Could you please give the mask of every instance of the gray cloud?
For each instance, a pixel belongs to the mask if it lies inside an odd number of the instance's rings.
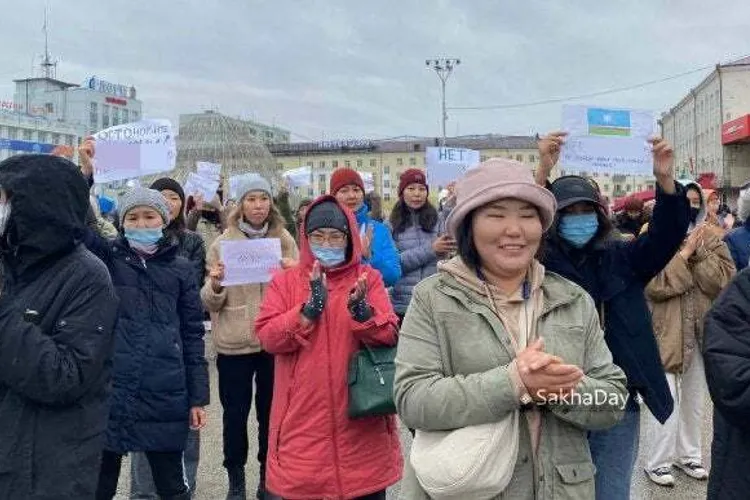
[[[300,138],[417,135],[439,134],[439,81],[424,65],[425,58],[444,55],[461,57],[462,63],[448,83],[448,106],[468,106],[525,102],[584,93],[646,81],[750,53],[744,21],[750,17],[750,4],[733,3],[730,16],[725,3],[690,0],[636,0],[624,2],[530,0],[522,2],[461,1],[457,0],[355,2],[350,0],[305,1],[205,0],[106,2],[72,0],[51,3],[51,49],[61,60],[57,77],[77,83],[92,73],[110,81],[136,85],[148,116],[176,119],[179,114],[215,107],[225,114],[250,117],[288,127]],[[42,51],[42,1],[10,0],[4,13],[3,49],[0,53],[0,99],[12,96],[12,79],[29,76],[32,56]],[[559,126],[560,104],[507,110],[450,111],[449,134],[542,132]],[[591,104],[625,106],[663,111],[676,102],[705,75],[696,74],[650,87],[596,98]]]

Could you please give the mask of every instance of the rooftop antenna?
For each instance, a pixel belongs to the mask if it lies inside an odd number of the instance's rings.
[[[44,78],[52,79],[56,78],[56,70],[57,62],[52,60],[52,58],[49,52],[48,37],[48,5],[45,5],[43,30],[45,41],[45,50],[41,65]]]

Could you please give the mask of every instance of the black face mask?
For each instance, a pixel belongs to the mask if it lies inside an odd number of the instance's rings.
[[[690,221],[694,224],[696,223],[700,210],[700,208],[692,207],[690,209]]]

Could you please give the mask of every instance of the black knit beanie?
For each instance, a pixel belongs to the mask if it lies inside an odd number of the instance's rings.
[[[185,219],[184,215],[186,208],[186,203],[184,191],[181,185],[175,180],[169,177],[165,177],[156,180],[151,184],[150,188],[158,191],[169,190],[175,192],[179,197],[182,203],[182,208],[179,215],[169,223],[168,229],[181,230],[185,228]]]
[[[185,195],[182,186],[175,180],[171,178],[166,177],[158,179],[151,184],[150,188],[159,191],[170,190],[178,194],[182,202],[184,209],[185,203]]]
[[[315,205],[309,209],[306,215],[306,221],[305,230],[308,235],[317,229],[326,228],[331,228],[339,230],[346,234],[350,234],[349,225],[347,217],[337,203],[330,201],[325,201]]]

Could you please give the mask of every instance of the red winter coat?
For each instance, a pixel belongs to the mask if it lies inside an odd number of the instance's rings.
[[[328,298],[321,318],[306,330],[299,321],[302,308],[310,293],[309,278],[314,261],[304,229],[300,236],[300,265],[276,275],[269,285],[256,322],[257,335],[264,349],[275,355],[275,379],[270,424],[266,485],[268,490],[286,499],[350,499],[380,491],[398,482],[401,478],[403,461],[395,416],[350,419],[347,415],[349,362],[361,342],[371,345],[396,345],[397,321],[380,274],[368,265],[361,264],[360,237],[352,237],[352,257],[346,264],[326,273]],[[347,307],[349,294],[361,274],[366,272],[368,277],[367,300],[374,310],[374,316],[364,324],[352,319]],[[355,236],[357,225],[352,213],[342,207]],[[315,201],[308,211],[322,201],[335,199],[327,195]]]

